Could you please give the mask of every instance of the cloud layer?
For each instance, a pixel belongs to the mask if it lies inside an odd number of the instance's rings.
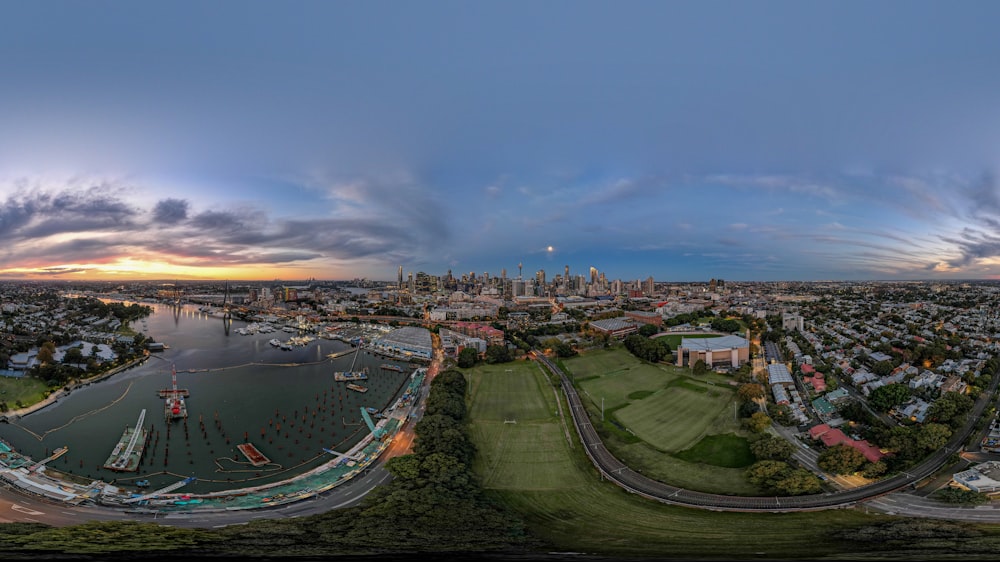
[[[999,58],[995,30],[1000,4],[972,2],[942,10],[935,2],[807,3],[779,1],[772,11],[740,3],[576,2],[394,5],[303,3],[295,10],[244,2],[125,4],[94,19],[91,6],[24,3],[8,7],[0,28],[0,236],[0,275],[78,277],[105,275],[395,277],[396,268],[433,273],[511,271],[523,261],[527,271],[598,268],[612,277],[674,279],[768,279],[988,277],[1000,274],[1000,195],[995,177],[1000,156]]]

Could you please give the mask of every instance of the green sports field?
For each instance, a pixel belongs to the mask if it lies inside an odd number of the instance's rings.
[[[851,544],[832,536],[831,531],[878,520],[876,516],[848,510],[793,514],[748,514],[719,512],[666,505],[631,494],[602,479],[584,453],[570,422],[560,416],[553,388],[534,362],[516,362],[464,370],[469,383],[470,432],[478,450],[474,468],[488,494],[518,512],[525,520],[531,533],[550,544],[553,550],[593,553],[620,556],[652,556],[662,558],[744,559],[760,551],[767,558],[807,558],[851,552]],[[558,394],[562,413],[569,416],[562,394]],[[503,423],[515,419],[518,423]]]
[[[676,452],[693,445],[705,435],[718,416],[732,413],[733,390],[684,378],[671,380],[666,387],[645,398],[631,402],[627,406],[616,411],[615,417],[641,439],[658,449],[670,452]]]
[[[557,489],[569,467],[564,450],[568,443],[565,427],[558,420],[555,390],[536,362],[518,361],[496,366],[485,366],[467,370],[469,389],[470,432],[477,443],[491,443],[497,446],[480,449],[476,462],[477,472],[481,473],[485,487],[533,490]]]
[[[683,487],[713,493],[755,495],[763,492],[746,480],[743,467],[731,465],[732,455],[721,454],[718,460],[682,453],[699,445],[703,439],[718,435],[743,434],[734,413],[735,388],[730,377],[711,372],[695,377],[690,369],[641,361],[622,348],[593,350],[564,361],[565,368],[572,372],[592,420],[602,428],[602,435],[608,448],[624,462],[654,478]],[[603,397],[605,420],[601,426],[601,401]],[[701,462],[690,462],[684,458],[700,457]]]

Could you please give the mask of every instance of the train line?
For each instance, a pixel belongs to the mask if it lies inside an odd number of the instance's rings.
[[[858,503],[907,488],[938,470],[951,455],[960,451],[964,442],[970,434],[1000,382],[1000,377],[996,377],[988,390],[977,401],[965,427],[951,438],[946,446],[932,454],[920,464],[906,472],[858,488],[813,495],[752,497],[705,493],[672,486],[645,476],[629,467],[613,455],[605,446],[591,420],[577,391],[565,373],[540,352],[534,351],[532,356],[560,377],[561,383],[578,436],[588,456],[603,478],[611,481],[626,490],[646,498],[664,503],[718,511],[772,512],[811,511],[852,507]]]

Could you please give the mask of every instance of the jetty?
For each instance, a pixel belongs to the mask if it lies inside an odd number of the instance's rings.
[[[29,472],[34,472],[40,469],[47,463],[60,457],[65,454],[68,450],[68,446],[64,446],[55,450],[51,455],[44,459],[36,463],[29,468]]]
[[[262,453],[251,443],[248,442],[237,445],[238,450],[241,452],[254,467],[259,467],[267,464],[272,461]]]
[[[382,369],[394,371],[398,372],[402,372],[403,368],[399,366],[394,364],[390,364],[386,363],[387,364],[383,364],[379,367]]]
[[[138,470],[148,432],[142,425],[147,410],[143,409],[140,414],[135,427],[126,427],[120,439],[104,464],[103,468],[118,472],[134,472]]]

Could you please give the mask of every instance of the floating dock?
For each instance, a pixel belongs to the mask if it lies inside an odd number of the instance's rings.
[[[366,371],[336,371],[334,374],[334,380],[340,382],[361,380],[365,380],[369,377]]]
[[[238,450],[242,453],[253,466],[257,467],[265,465],[272,461],[262,453],[251,443],[248,442],[237,445]]]
[[[379,367],[382,369],[394,371],[398,372],[402,372],[403,368],[397,365],[393,364],[383,364]]]
[[[187,389],[177,389],[176,368],[172,365],[172,387],[168,389],[162,389],[158,391],[159,397],[165,399],[164,408],[164,415],[166,420],[180,419],[187,418],[188,414],[185,400],[190,394]]]
[[[117,444],[102,467],[106,469],[118,472],[137,472],[145,445],[148,431],[142,426],[146,412],[144,408],[140,414],[135,427],[126,427]]]
[[[368,388],[363,386],[351,383],[351,384],[346,385],[348,389],[363,393],[368,391]]]

